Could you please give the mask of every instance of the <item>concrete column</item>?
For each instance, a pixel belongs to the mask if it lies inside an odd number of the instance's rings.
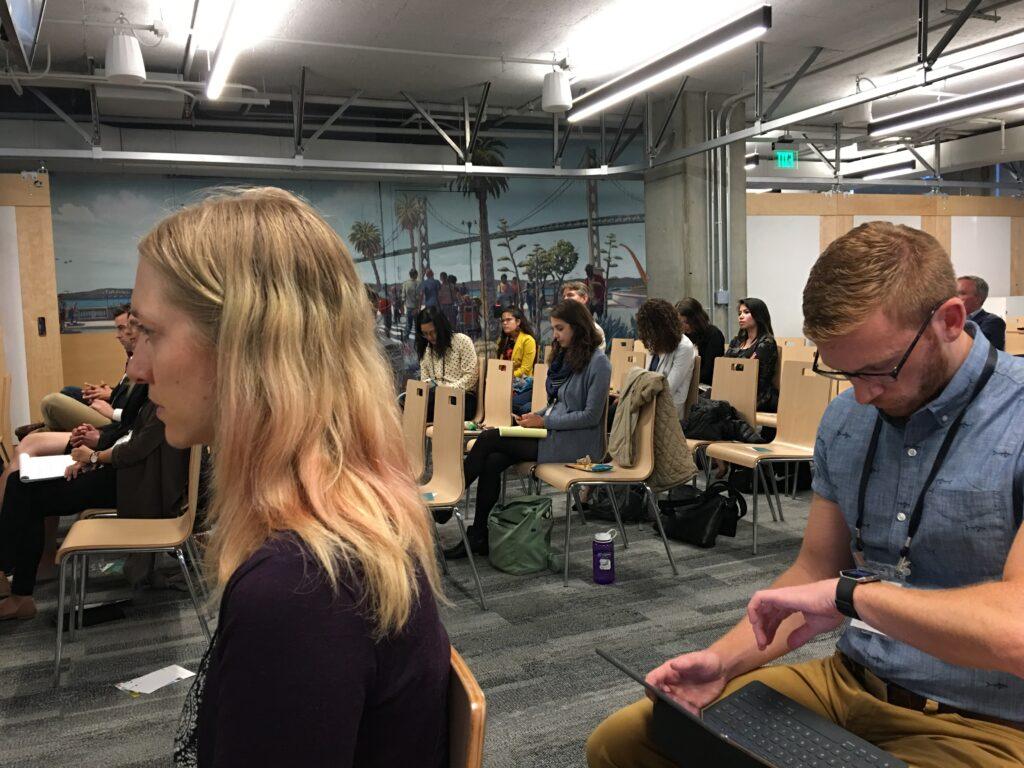
[[[727,281],[718,274],[717,256],[712,261],[708,249],[709,178],[712,160],[710,153],[694,156],[648,171],[645,178],[645,240],[647,269],[649,277],[648,295],[674,302],[685,296],[695,297],[705,306],[715,323],[727,333],[736,325],[732,307],[746,289],[746,246],[744,144],[740,142],[728,149],[731,155],[730,172],[734,193],[731,198],[727,240],[732,252]],[[662,154],[706,140],[705,94],[684,93],[666,131]],[[656,136],[672,103],[671,96],[653,103],[653,129]],[[715,306],[715,293],[726,285],[728,289],[727,303],[719,307]],[[733,115],[733,129],[742,125],[744,109],[737,107]],[[711,95],[706,101],[716,112],[724,97]]]

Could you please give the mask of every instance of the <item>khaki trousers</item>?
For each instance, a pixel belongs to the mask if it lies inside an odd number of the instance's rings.
[[[927,714],[889,704],[868,693],[838,658],[834,656],[797,665],[764,667],[736,678],[726,687],[723,697],[752,680],[758,680],[903,760],[914,768],[1004,768],[1024,766],[1024,732],[1011,727],[951,714]],[[589,738],[586,746],[588,765],[592,768],[673,768],[674,764],[660,754],[650,740],[649,734],[653,705],[645,698],[609,716]]]
[[[44,423],[48,430],[58,432],[69,432],[85,422],[99,428],[110,424],[110,420],[90,407],[72,398],[60,393],[51,393],[43,398],[41,405],[41,412]]]

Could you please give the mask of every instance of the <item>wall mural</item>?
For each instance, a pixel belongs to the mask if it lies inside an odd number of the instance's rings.
[[[448,181],[384,182],[219,179],[192,177],[52,173],[51,181],[54,240],[62,334],[112,329],[111,308],[129,300],[135,274],[137,241],[164,215],[203,196],[204,190],[221,185],[275,184],[304,197],[319,211],[347,243],[363,280],[398,307],[398,289],[412,267],[422,275],[428,269],[453,285],[451,315],[458,329],[478,338],[486,331],[492,336],[498,330],[487,309],[497,302],[520,304],[535,321],[542,321],[565,280],[585,279],[589,264],[608,285],[604,301],[597,310],[608,337],[633,336],[635,309],[646,296],[642,182],[520,179],[472,177]],[[479,165],[550,165],[550,151],[543,142],[517,142],[509,147],[497,140],[480,140],[473,159]],[[592,149],[570,142],[563,165],[577,168],[593,161]],[[382,314],[377,322],[397,339],[405,326]],[[619,162],[631,162],[628,151]],[[542,333],[546,322],[535,322]]]

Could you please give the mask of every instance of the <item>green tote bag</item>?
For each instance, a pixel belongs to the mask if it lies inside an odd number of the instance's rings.
[[[488,521],[489,558],[492,565],[499,570],[516,575],[528,574],[547,570],[553,521],[552,502],[550,496],[526,495],[512,500],[505,504],[496,505],[491,512]]]

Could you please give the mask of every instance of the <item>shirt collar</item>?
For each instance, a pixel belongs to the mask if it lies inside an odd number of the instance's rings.
[[[984,335],[978,332],[978,326],[969,320],[965,325],[965,330],[973,339],[972,347],[967,357],[945,388],[935,399],[919,410],[918,414],[929,412],[936,426],[948,424],[967,402],[984,367],[989,351],[990,344]]]
[[[982,312],[982,307],[980,307],[968,316],[968,319],[973,320]]]

